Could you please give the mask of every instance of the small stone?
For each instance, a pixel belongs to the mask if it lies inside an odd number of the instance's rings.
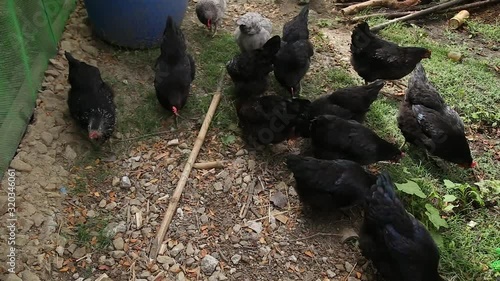
[[[191,266],[195,261],[195,259],[191,257],[191,258],[186,259],[186,264],[187,266]]]
[[[236,265],[239,263],[242,257],[241,255],[237,254],[233,255],[231,258],[231,262]]]
[[[243,178],[243,182],[248,183],[251,181],[251,177],[252,176],[248,175]]]
[[[54,138],[53,139],[53,135],[48,132],[45,131],[41,133],[41,137],[42,141],[46,144],[44,145],[50,146]]]
[[[276,207],[280,208],[284,208],[287,204],[288,201],[286,195],[279,191],[277,191],[271,196],[270,200]]]
[[[93,210],[89,210],[87,213],[87,217],[90,218],[92,218],[96,216],[96,212]]]
[[[290,260],[288,261],[295,262],[296,264],[297,260],[297,259],[295,255],[290,256],[288,259]]]
[[[17,158],[15,158],[11,161],[10,166],[11,168],[16,170],[19,171],[31,172],[32,170],[32,166],[28,164]]]
[[[112,186],[118,186],[119,183],[120,185],[120,179],[117,177],[113,177],[112,182]]]
[[[237,224],[233,226],[233,230],[236,234],[237,233],[241,230],[241,225]]]
[[[117,205],[117,203],[113,201],[106,205],[105,209],[108,210],[110,210],[114,209]]]
[[[64,252],[64,247],[60,246],[57,246],[56,248],[56,252],[57,252],[59,256],[63,256]]]
[[[262,224],[261,222],[249,221],[247,224],[248,227],[257,233],[260,233],[262,230]]]
[[[239,150],[236,154],[236,156],[243,156],[245,154],[245,150],[243,149]]]
[[[180,149],[188,149],[188,145],[185,143],[181,143],[179,146]]]
[[[124,188],[130,188],[131,186],[131,182],[128,176],[123,176],[121,179],[121,187]]]
[[[200,216],[200,221],[203,223],[207,223],[208,221],[209,220],[207,215],[205,214],[204,214]]]
[[[74,253],[75,249],[76,251],[77,246],[76,244],[72,244],[67,248],[68,252],[73,253]]]
[[[179,264],[176,264],[172,265],[169,269],[169,271],[174,272],[172,273],[177,273],[181,271],[180,265]]]
[[[21,273],[23,281],[40,281],[40,279],[36,274],[32,272],[27,269],[22,272]]]
[[[194,248],[191,242],[190,241],[187,245],[186,250],[186,254],[189,256],[193,255],[195,252]]]
[[[62,50],[70,52],[73,51],[73,47],[70,41],[63,40],[60,45]]]
[[[86,251],[85,247],[79,247],[81,248],[77,248],[73,253],[72,257],[76,259],[78,259],[84,256],[85,256],[86,252]]]
[[[248,160],[248,170],[250,171],[254,171],[256,166],[256,161],[252,160]]]
[[[172,257],[176,257],[183,249],[184,251],[185,245],[184,247],[183,243],[180,243],[178,244],[174,247],[172,249],[170,252],[170,253]]]
[[[214,271],[218,264],[218,260],[212,256],[210,255],[206,255],[201,261],[200,267],[204,274],[209,275],[211,275]]]
[[[329,269],[326,271],[326,272],[329,278],[334,278],[336,275],[336,273]]]
[[[175,261],[172,257],[166,256],[158,256],[157,258],[157,262],[161,264],[173,265],[175,262]]]
[[[81,47],[83,51],[84,51],[90,55],[94,56],[98,56],[99,54],[99,53],[98,49],[93,46],[87,44],[83,44]]]
[[[61,70],[65,70],[65,68],[63,64],[59,61],[55,59],[49,59],[50,64],[52,64],[56,69]]]
[[[18,277],[18,276],[13,273],[10,273],[3,276],[7,278],[5,278],[5,281],[22,281],[24,280]]]
[[[98,206],[101,208],[104,208],[105,207],[107,203],[106,204],[106,199],[102,199],[99,204]]]
[[[179,145],[179,141],[178,139],[175,139],[171,140],[167,142],[167,146],[172,146]]]
[[[219,191],[223,190],[223,184],[220,182],[216,182],[214,185],[214,189],[217,191]]]
[[[124,239],[121,237],[119,237],[113,240],[113,245],[116,250],[123,250],[124,248]]]
[[[185,277],[184,273],[181,271],[180,271],[177,276],[177,281],[184,281],[186,280]]]
[[[68,145],[65,150],[64,157],[68,160],[75,160],[77,156],[76,152],[71,148],[72,147]]]
[[[116,259],[119,259],[123,257],[123,255],[124,257],[126,253],[125,252],[120,250],[115,250],[117,251],[112,251],[111,254],[112,257]]]
[[[348,262],[346,261],[344,265],[345,271],[350,272],[353,270],[353,266]]]
[[[55,77],[59,76],[60,72],[54,69],[49,69],[45,71],[45,74],[49,76]]]

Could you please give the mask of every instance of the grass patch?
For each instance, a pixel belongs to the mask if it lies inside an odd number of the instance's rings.
[[[428,74],[429,78],[432,82],[440,91],[447,103],[455,107],[466,123],[474,123],[488,125],[497,126],[500,119],[500,113],[497,109],[500,104],[500,88],[497,81],[497,74],[493,71],[493,66],[500,64],[500,59],[496,58],[492,60],[480,60],[472,57],[467,48],[459,44],[451,45],[444,45],[428,37],[425,30],[417,27],[406,27],[401,24],[396,24],[388,27],[380,32],[381,36],[399,44],[407,46],[420,46],[428,48],[432,51],[432,58],[423,60],[422,62]],[[465,57],[462,63],[457,63],[450,60],[447,56],[450,51],[460,51]]]
[[[488,24],[483,23],[472,20],[467,22],[468,31],[473,35],[478,35],[489,41],[500,43],[500,25],[498,20],[497,19],[497,24],[494,25]]]
[[[395,182],[401,184],[411,181],[423,192],[423,198],[402,193],[401,197],[406,203],[407,209],[419,219],[434,233],[439,225],[440,235],[436,235],[442,256],[441,265],[441,273],[452,280],[494,280],[494,276],[499,276],[488,265],[495,260],[495,248],[500,245],[500,219],[497,212],[492,211],[483,204],[485,200],[491,199],[491,194],[486,193],[474,183],[478,181],[471,172],[439,160],[429,159],[424,151],[406,146],[407,155],[399,165],[380,165],[382,169],[390,172]],[[466,48],[460,45],[446,45],[429,38],[425,30],[414,26],[405,26],[401,24],[395,24],[381,31],[380,36],[404,46],[422,46],[432,50],[432,59],[422,60],[429,78],[450,105],[457,109],[465,123],[476,126],[498,126],[497,122],[500,118],[498,107],[500,100],[500,89],[496,75],[491,66],[500,63],[499,59],[481,60],[473,57]],[[405,140],[398,129],[396,118],[399,104],[382,97],[374,103],[367,117],[367,125],[385,138],[400,144]],[[494,151],[486,152],[472,152],[479,165],[477,173],[482,175],[487,179],[500,179],[500,173],[493,158]],[[465,58],[462,63],[455,63],[447,58],[448,51],[461,51]],[[482,27],[483,35],[489,32],[499,27],[489,29]],[[472,228],[466,225],[472,220],[478,224]],[[381,23],[379,19],[370,20],[370,25]],[[444,35],[449,38],[455,36],[452,31]]]
[[[105,218],[91,218],[84,223],[78,224],[76,227],[76,237],[75,241],[77,245],[86,247],[90,247],[94,250],[100,250],[104,249],[110,245],[112,241],[112,237],[108,237],[106,233],[105,234],[105,229],[109,222],[109,220]]]
[[[188,101],[186,108],[186,116],[203,118],[207,111],[212,100],[212,95],[215,91],[217,87],[217,83],[222,73],[225,72],[225,64],[235,55],[239,52],[238,46],[235,44],[233,36],[228,33],[220,32],[214,38],[210,38],[206,30],[196,29],[189,33],[190,38],[187,39],[192,43],[193,53],[197,69],[196,77],[193,83],[193,95]],[[226,129],[234,127],[237,118],[232,101],[231,90],[231,80],[227,77],[223,87],[223,96],[212,121],[211,126],[220,129]]]

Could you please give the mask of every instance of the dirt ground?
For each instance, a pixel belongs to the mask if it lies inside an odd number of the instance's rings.
[[[210,128],[197,162],[220,160],[224,162],[224,169],[193,170],[156,262],[151,262],[148,256],[150,248],[198,132],[204,112],[183,121],[179,130],[130,142],[132,135],[118,131],[99,157],[94,155],[89,144],[70,117],[66,104],[67,90],[67,63],[63,56],[64,50],[71,51],[76,57],[99,67],[105,78],[113,78],[113,88],[129,90],[124,92],[117,91],[118,98],[132,110],[141,99],[138,92],[152,90],[153,75],[151,65],[157,54],[144,61],[131,61],[125,56],[116,56],[117,50],[92,36],[84,7],[79,3],[65,30],[58,55],[52,60],[43,83],[34,118],[11,166],[17,170],[18,233],[16,275],[7,275],[1,280],[102,280],[261,280],[352,281],[373,279],[373,269],[361,255],[353,238],[360,225],[361,213],[358,209],[322,216],[312,215],[300,205],[293,187],[294,180],[283,164],[283,155],[297,148],[285,145],[277,145],[263,152],[248,151],[240,139],[229,145],[221,141],[220,135],[229,133]],[[223,29],[233,32],[235,19],[246,11],[256,10],[273,20],[274,33],[280,33],[283,22],[296,14],[300,8],[295,1],[284,0],[279,3],[240,1],[230,3]],[[350,28],[323,30],[330,41],[331,52],[317,52],[313,58],[311,74],[323,68],[349,64]],[[328,1],[311,0],[311,18],[331,17],[332,4]],[[186,31],[202,28],[194,14],[194,2],[190,3],[183,26]],[[0,230],[1,253],[6,252],[6,228]],[[195,83],[191,100],[204,93]],[[6,273],[7,267],[2,254],[0,274]],[[118,153],[112,149],[125,143],[127,148]],[[0,208],[5,208],[6,196],[0,196]],[[144,87],[127,88],[128,83]],[[77,225],[93,225],[88,230]],[[7,216],[5,209],[0,209],[2,216]],[[165,129],[171,125],[170,121],[164,124]]]

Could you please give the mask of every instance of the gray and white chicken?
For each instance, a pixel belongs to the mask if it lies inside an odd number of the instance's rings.
[[[200,22],[206,26],[211,31],[213,36],[217,33],[217,29],[221,22],[225,14],[227,5],[226,0],[199,0],[197,3],[195,8],[196,14]]]
[[[246,52],[261,48],[266,42],[270,39],[272,30],[272,24],[270,20],[255,12],[248,12],[239,18],[236,22],[238,26],[235,31],[234,34],[237,43],[239,47],[242,52]]]

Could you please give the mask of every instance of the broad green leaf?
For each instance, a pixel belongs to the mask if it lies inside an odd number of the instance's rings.
[[[446,212],[451,212],[453,209],[454,208],[458,206],[451,204],[448,205],[442,210]]]
[[[456,184],[449,180],[444,179],[446,180],[443,181],[445,186],[448,188],[454,189],[456,186]]]
[[[443,197],[443,201],[448,203],[451,202],[455,201],[457,198],[457,197],[453,195],[448,194]]]
[[[427,197],[422,191],[418,184],[412,181],[407,181],[406,183],[400,184],[396,184],[397,189],[403,192],[411,195],[415,195],[421,198],[425,198]]]
[[[233,135],[228,135],[224,137],[223,136],[222,142],[223,140],[223,143],[227,145],[233,143],[236,139],[237,138]]]
[[[427,211],[426,210],[426,215],[427,215],[431,223],[439,230],[440,227],[443,227],[448,228],[448,226],[447,222],[443,219],[441,217],[438,210],[436,208],[429,204],[426,204],[425,207]]]

